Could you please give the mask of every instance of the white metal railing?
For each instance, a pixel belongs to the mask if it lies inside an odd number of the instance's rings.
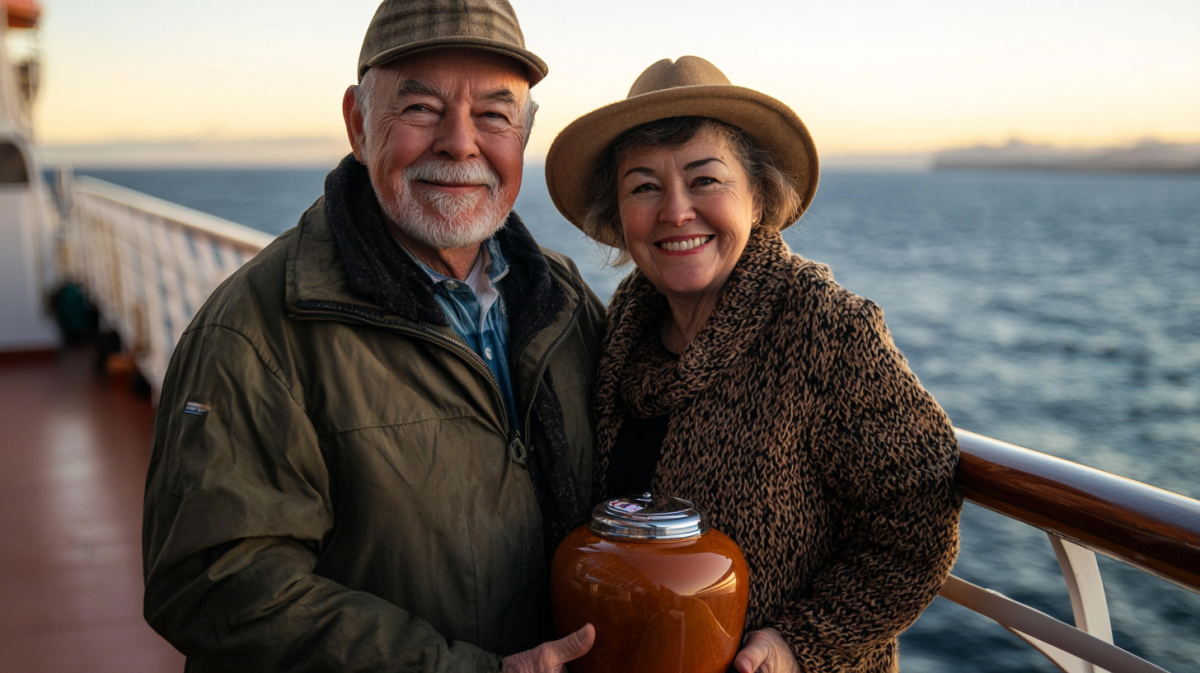
[[[1200,501],[963,430],[956,430],[962,457],[957,472],[967,500],[1047,532],[1067,584],[1075,623],[1074,627],[996,592],[951,576],[941,590],[942,597],[990,618],[1033,646],[1064,673],[1166,673],[1163,669],[1115,646],[1104,587],[1095,553],[1099,552],[1200,594]]]
[[[1022,638],[1066,673],[1164,673],[1162,669],[1114,646],[1104,589],[1093,549],[1200,592],[1200,502],[959,429],[962,460],[958,469],[968,500],[1047,531],[1065,576],[1076,622],[1074,627],[998,593],[951,576],[942,589],[942,597],[990,618]],[[175,343],[201,304],[218,284],[273,240],[268,234],[91,178],[80,178],[62,188],[69,216],[63,227],[61,260],[65,278],[82,283],[109,325],[116,329],[157,396]]]
[[[1065,547],[1081,555],[1082,563],[1061,566],[1068,580],[1081,569],[1088,575],[1088,584],[1083,587],[1068,581],[1076,623],[1074,627],[992,590],[978,586],[952,575],[942,587],[941,596],[995,621],[1039,651],[1065,673],[1166,673],[1163,669],[1114,645],[1105,596],[1094,553],[1050,535],[1057,552]]]
[[[63,227],[61,259],[65,277],[82,284],[108,324],[121,336],[125,349],[133,354],[140,371],[150,384],[156,400],[174,347],[190,320],[216,286],[273,240],[272,236],[226,220],[92,178],[64,179],[61,191],[69,215]]]

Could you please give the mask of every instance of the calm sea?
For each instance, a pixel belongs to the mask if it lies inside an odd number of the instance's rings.
[[[825,174],[810,214],[784,234],[794,252],[831,265],[840,284],[883,305],[896,341],[927,388],[936,396],[958,426],[1200,499],[1200,176],[1009,173],[829,173]],[[288,230],[321,192],[325,170],[162,170],[154,171],[79,171],[272,233]],[[1043,533],[969,504],[962,523],[963,548],[955,573],[1070,622],[1070,602],[1055,557]],[[1200,670],[1200,596],[1101,557],[1117,644],[1174,672]],[[906,673],[1046,671],[1058,670],[1001,627],[940,598],[902,638],[902,668]],[[622,274],[603,268],[601,253],[558,215],[545,190],[540,167],[530,166],[517,209],[542,244],[573,256],[600,297],[608,298]]]

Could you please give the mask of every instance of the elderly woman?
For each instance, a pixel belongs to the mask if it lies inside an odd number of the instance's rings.
[[[836,285],[828,267],[790,253],[779,232],[797,220],[815,195],[819,165],[810,135],[793,111],[768,95],[733,85],[714,65],[697,57],[652,64],[634,84],[627,99],[580,117],[558,136],[547,158],[546,175],[552,199],[564,216],[596,241],[612,247],[638,266],[620,285],[611,302],[608,331],[595,391],[597,422],[595,482],[597,498],[653,492],[688,498],[710,514],[712,524],[739,543],[752,569],[746,644],[734,662],[738,670],[897,671],[897,637],[935,597],[955,558],[960,497],[953,482],[958,447],[948,418],[919,383],[892,341],[878,306]]]

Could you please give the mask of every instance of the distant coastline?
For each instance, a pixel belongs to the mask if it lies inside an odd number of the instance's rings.
[[[933,170],[981,169],[1079,171],[1163,172],[1180,173],[1200,172],[1200,143],[1170,143],[1146,140],[1130,146],[1098,148],[1062,148],[1051,145],[1026,143],[1018,140],[1012,140],[999,146],[978,146],[946,150],[933,154]]]
[[[821,156],[822,170],[840,171],[905,172],[970,169],[1200,173],[1200,143],[1172,143],[1149,140],[1123,147],[1069,148],[1011,140],[1001,146],[980,145],[933,152],[832,152]],[[164,169],[233,169],[330,168],[350,151],[346,139],[338,137],[302,137],[298,138],[186,139],[167,141],[119,141],[67,144],[43,144],[38,147],[41,163],[46,167],[71,166],[77,169],[159,170]],[[532,154],[526,157],[528,166],[540,168],[545,158]]]

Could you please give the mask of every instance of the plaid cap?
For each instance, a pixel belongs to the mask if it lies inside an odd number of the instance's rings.
[[[524,37],[511,4],[505,0],[385,0],[379,7],[367,30],[358,62],[359,82],[367,70],[413,53],[437,48],[458,47],[481,49],[511,57],[525,65],[531,87],[542,80],[549,70],[545,62],[525,48]]]

